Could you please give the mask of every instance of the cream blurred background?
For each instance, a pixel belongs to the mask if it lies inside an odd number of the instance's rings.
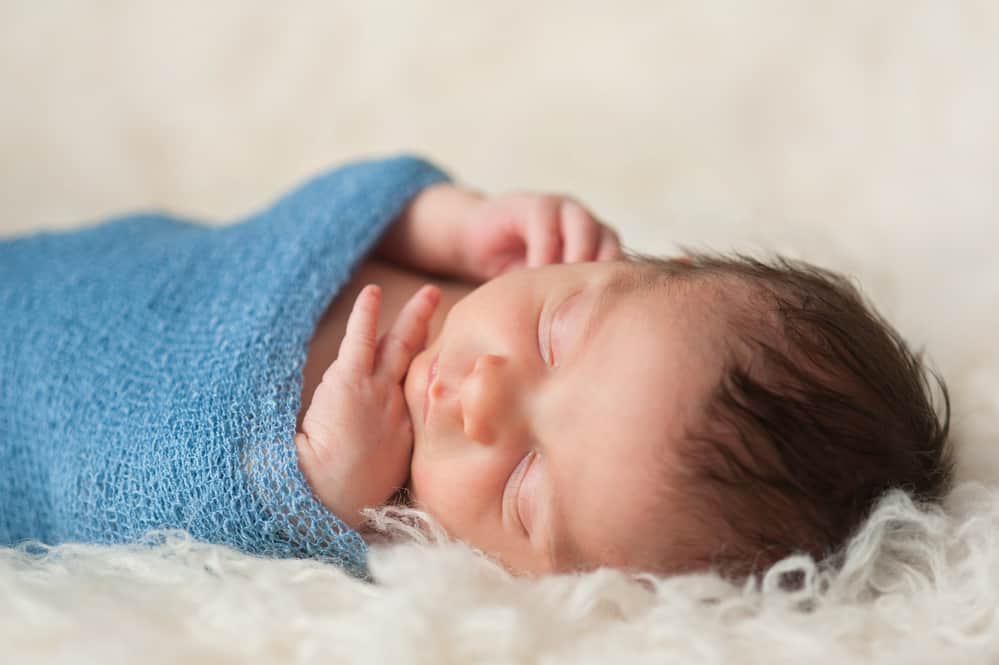
[[[953,392],[962,478],[999,480],[995,432],[999,423],[999,351],[992,350],[999,317],[999,268],[994,264],[999,175],[999,2],[526,2],[478,3],[443,0],[428,2],[81,2],[0,2],[0,235],[69,227],[128,210],[156,208],[223,222],[249,212],[319,170],[350,158],[408,150],[431,157],[463,181],[493,192],[518,188],[572,192],[621,231],[625,245],[648,252],[671,252],[680,244],[718,249],[779,250],[849,272],[916,346],[925,347]]]

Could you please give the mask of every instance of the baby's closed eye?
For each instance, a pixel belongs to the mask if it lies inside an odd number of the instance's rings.
[[[524,495],[523,491],[524,481],[534,460],[537,456],[537,452],[533,450],[525,455],[511,474],[502,497],[504,513],[508,515],[525,530],[525,535],[530,535],[523,520],[524,512],[522,512]]]
[[[534,518],[537,507],[537,488],[541,473],[541,454],[533,450],[525,459],[529,459],[527,468],[518,486],[516,506],[518,517],[526,532],[530,535],[534,532]]]

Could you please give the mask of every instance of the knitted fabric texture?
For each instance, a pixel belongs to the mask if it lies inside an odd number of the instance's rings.
[[[364,540],[316,499],[298,468],[294,439],[307,346],[325,309],[406,203],[425,186],[448,179],[442,171],[416,157],[402,156],[379,161],[357,162],[318,176],[263,211],[226,227],[153,214],[131,215],[72,232],[46,232],[0,242],[0,545],[30,539],[52,544],[69,541],[116,543],[137,541],[150,529],[180,528],[205,541],[229,545],[251,554],[282,557],[310,557],[335,562],[357,576],[366,576]]]

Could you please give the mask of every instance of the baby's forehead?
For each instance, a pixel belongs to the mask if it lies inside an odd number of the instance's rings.
[[[740,311],[751,304],[754,289],[746,278],[736,275],[718,275],[683,267],[673,270],[639,264],[634,264],[616,274],[609,285],[618,297],[632,296],[642,307],[664,309],[702,325],[711,322],[715,323],[732,319]]]
[[[717,309],[725,307],[724,294],[698,280],[663,281],[646,278],[641,271],[626,267],[604,284],[617,303],[606,311],[613,319],[605,321],[592,341],[597,352],[588,354],[581,370],[566,376],[587,381],[587,391],[573,392],[572,407],[559,417],[560,428],[552,440],[573,442],[556,450],[573,450],[573,455],[551,457],[562,486],[573,488],[565,493],[583,504],[574,504],[576,511],[597,511],[609,516],[601,524],[617,520],[612,541],[624,561],[635,548],[644,545],[625,536],[641,533],[648,514],[658,506],[659,488],[674,481],[672,475],[685,462],[680,450],[686,433],[699,422],[721,376],[723,344],[715,339],[728,331],[717,323]],[[584,533],[585,552],[608,551],[608,534],[590,530],[591,520],[577,519],[574,533]],[[591,504],[588,497],[603,497]]]
[[[627,287],[620,293],[618,305],[609,309],[612,320],[600,343],[608,358],[600,367],[613,376],[606,379],[621,383],[624,390],[631,389],[647,411],[671,411],[675,405],[679,410],[678,416],[692,417],[699,411],[721,379],[731,347],[738,346],[739,329],[733,326],[727,314],[731,306],[724,293],[701,284],[686,283],[679,285],[644,285]],[[642,414],[632,413],[636,422],[643,420]]]

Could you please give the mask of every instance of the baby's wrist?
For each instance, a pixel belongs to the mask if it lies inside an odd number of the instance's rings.
[[[342,459],[322,461],[314,442],[303,432],[298,432],[294,438],[299,467],[310,490],[324,507],[353,529],[358,530],[365,519],[361,512],[365,508],[374,508],[389,502],[405,483],[408,476],[408,462],[404,478],[393,478],[382,466],[369,463],[351,464],[349,451],[343,451]]]

